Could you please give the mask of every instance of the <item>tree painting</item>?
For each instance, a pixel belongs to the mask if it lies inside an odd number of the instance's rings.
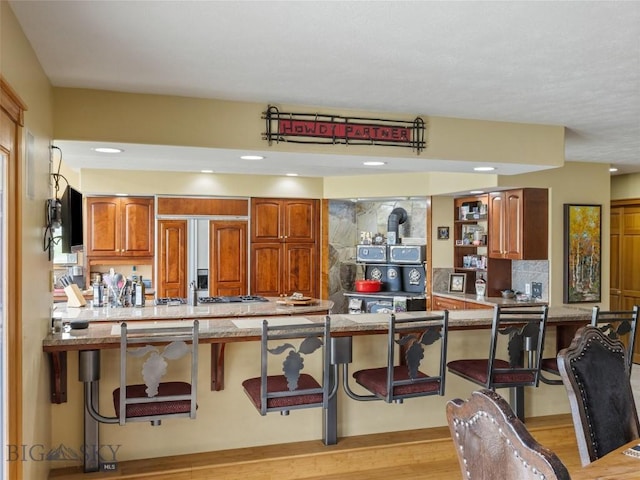
[[[601,302],[601,205],[573,205],[565,204],[564,224],[565,228],[565,268],[564,299],[565,303],[594,302]]]

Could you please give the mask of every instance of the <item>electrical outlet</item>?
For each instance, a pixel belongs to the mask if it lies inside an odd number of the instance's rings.
[[[541,299],[542,297],[542,283],[540,282],[532,282],[532,292],[531,297]]]
[[[525,286],[525,294],[529,296],[531,295],[531,285],[530,283],[526,283]]]

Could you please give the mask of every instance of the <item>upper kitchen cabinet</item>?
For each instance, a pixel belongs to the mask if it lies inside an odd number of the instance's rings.
[[[517,260],[543,260],[548,258],[548,189],[528,188],[522,189],[494,192],[489,195],[488,242],[488,254],[490,258],[495,258]]]
[[[252,224],[251,235],[251,242],[302,242],[315,243],[318,236],[319,224],[319,201],[312,199],[277,199],[255,198],[251,200],[251,220]]]
[[[319,275],[319,201],[314,199],[274,199],[254,198],[251,203],[251,293],[255,295],[272,296],[288,296],[296,292],[311,297],[318,297]]]
[[[87,197],[86,202],[87,220],[86,257],[112,258],[133,257],[154,257],[154,199],[150,197]]]

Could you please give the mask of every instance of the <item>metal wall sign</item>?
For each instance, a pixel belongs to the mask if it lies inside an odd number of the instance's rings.
[[[419,117],[411,121],[404,121],[357,117],[348,117],[336,115],[326,115],[315,113],[302,113],[280,112],[277,107],[269,105],[262,116],[266,123],[266,130],[263,134],[263,139],[268,141],[270,146],[274,142],[320,144],[377,145],[411,148],[419,154],[425,148],[425,122]]]

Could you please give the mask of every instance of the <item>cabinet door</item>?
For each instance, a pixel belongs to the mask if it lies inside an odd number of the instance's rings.
[[[504,258],[505,243],[504,234],[504,223],[505,219],[504,206],[505,201],[503,192],[496,192],[489,195],[489,205],[488,210],[489,214],[488,229],[488,256],[494,258]]]
[[[149,257],[154,255],[154,221],[153,198],[121,198],[121,216],[122,236],[121,253],[123,256],[138,257]]]
[[[87,213],[86,217],[87,221],[87,238],[86,255],[92,257],[109,257],[120,256],[121,242],[121,220],[119,198],[105,197],[89,197],[86,201]]]
[[[160,220],[158,224],[158,241],[159,251],[158,266],[157,297],[175,297],[186,298],[186,275],[187,255],[186,251],[187,243],[187,224],[186,220]]]
[[[251,238],[252,242],[278,242],[282,240],[281,226],[282,210],[282,204],[280,200],[276,199],[252,199],[251,204]]]
[[[279,243],[254,243],[251,247],[251,279],[250,290],[252,295],[258,295],[276,297],[280,295],[282,282],[282,245]]]
[[[210,221],[210,296],[244,295],[247,293],[247,222],[229,221]]]
[[[621,244],[622,240],[621,223],[624,210],[623,207],[612,207],[610,214],[610,304],[610,310],[621,310],[621,275],[622,269]]]
[[[506,192],[503,198],[503,228],[504,232],[503,237],[504,241],[503,245],[505,257],[511,259],[523,259],[523,254],[522,250],[523,242],[522,236],[523,232],[523,192],[520,190]]]
[[[318,208],[318,200],[305,199],[307,200],[288,200],[284,201],[283,211],[284,215],[283,220],[282,230],[285,242],[315,242],[317,235],[319,221]]]
[[[295,292],[301,293],[305,296],[313,297],[317,297],[317,268],[316,249],[315,244],[304,243],[298,244],[288,243],[284,245],[284,253],[283,276],[284,284],[281,293],[287,296],[291,295]]]

